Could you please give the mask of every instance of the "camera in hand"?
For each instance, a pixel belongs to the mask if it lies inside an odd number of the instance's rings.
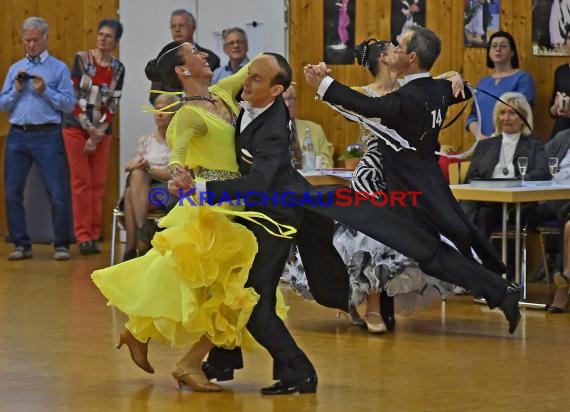
[[[36,78],[37,77],[26,72],[21,72],[17,74],[16,79],[23,82],[28,80]]]
[[[564,95],[566,94],[562,94],[558,97],[557,104],[557,110],[562,111],[566,112],[570,111],[570,96]]]

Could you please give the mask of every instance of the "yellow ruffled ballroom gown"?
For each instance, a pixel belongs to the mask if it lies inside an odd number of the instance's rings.
[[[176,206],[158,223],[164,229],[156,234],[152,241],[153,248],[145,255],[93,273],[91,278],[111,305],[116,307],[128,316],[126,327],[139,341],[146,342],[149,337],[175,347],[191,346],[205,334],[215,345],[228,348],[252,346],[255,342],[244,327],[259,297],[253,289],[244,287],[257,249],[257,243],[253,234],[243,226],[234,222],[223,212],[237,208],[217,206],[192,206],[187,200]],[[177,111],[167,131],[167,140],[171,149],[170,162],[188,166],[197,171],[197,178],[208,180],[225,179],[239,176],[234,147],[234,127],[223,119],[197,106],[186,104]],[[223,100],[236,116],[240,112],[234,99],[247,73],[247,66],[235,74],[210,87],[210,92]],[[282,296],[278,293],[278,314],[283,317],[286,311]]]

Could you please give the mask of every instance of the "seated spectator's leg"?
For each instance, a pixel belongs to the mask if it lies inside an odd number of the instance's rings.
[[[564,224],[563,243],[563,276],[561,277],[562,281],[557,283],[558,286],[552,302],[548,310],[551,313],[560,313],[564,312],[569,300],[570,285],[569,287],[568,282],[570,278],[570,269],[568,266],[568,255],[570,252],[570,220]],[[561,276],[558,273],[557,276]]]
[[[109,157],[112,140],[112,135],[105,135],[101,140],[93,154],[89,158],[89,165],[91,177],[91,202],[92,206],[91,229],[91,240],[97,240],[100,238],[102,225],[102,214],[103,198],[105,190]]]
[[[568,260],[570,260],[570,219],[564,226],[563,244],[562,251],[563,249],[562,268],[563,272],[567,279],[570,279],[570,268]]]
[[[34,158],[51,204],[53,232],[54,234],[54,247],[64,247],[68,248],[71,241],[72,230],[71,201],[69,182],[69,175],[67,163],[67,159],[60,129],[53,129],[55,130],[42,132],[36,136],[32,149]]]
[[[129,186],[131,194],[132,206],[132,210],[137,229],[138,228],[142,227],[145,222],[148,215],[148,212],[156,207],[149,203],[148,198],[150,189],[151,179],[149,174],[142,170],[138,169],[131,172],[129,182]]]
[[[88,156],[83,152],[87,135],[81,128],[75,127],[63,129],[64,142],[67,155],[71,180],[71,193],[73,213],[73,224],[76,241],[79,244],[89,242],[93,239],[91,231],[92,224],[93,206],[91,199],[91,177]]]
[[[27,234],[26,225],[25,210],[23,204],[23,193],[27,177],[32,164],[33,158],[27,148],[27,141],[25,132],[11,128],[6,141],[5,152],[5,162],[4,166],[5,180],[6,211],[7,215],[9,232],[11,240],[16,246],[21,246],[27,249],[31,249],[31,242]]]
[[[124,210],[125,226],[126,236],[125,257],[131,253],[136,250],[137,240],[136,232],[137,228],[136,223],[134,217],[131,192],[130,185],[125,190],[123,198],[124,200]]]

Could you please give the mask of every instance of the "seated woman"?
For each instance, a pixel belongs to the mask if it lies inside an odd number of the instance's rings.
[[[149,194],[153,189],[162,188],[167,190],[167,184],[170,177],[168,166],[168,159],[169,151],[166,141],[166,132],[173,115],[157,111],[154,116],[157,131],[139,138],[135,150],[135,157],[125,165],[125,170],[128,174],[125,191],[119,206],[124,210],[125,218],[126,244],[123,262],[137,257],[137,248],[138,255],[142,255],[150,249],[150,241],[156,229],[156,225],[150,225],[147,219],[148,213],[160,207],[149,203]],[[172,95],[162,94],[155,99],[154,108],[158,110],[176,102],[177,98]],[[173,207],[177,200],[174,196],[170,196],[168,201],[162,208],[169,210]]]
[[[522,177],[516,160],[520,157],[528,157],[528,167],[525,180],[546,180],[550,178],[543,144],[532,135],[533,116],[529,103],[523,94],[515,92],[506,92],[499,98],[510,105],[510,107],[498,101],[494,107],[493,118],[495,129],[495,136],[479,142],[475,150],[465,181],[467,184],[474,178],[488,179],[497,178],[517,178]],[[460,203],[467,215],[476,226],[488,237],[501,222],[502,216],[502,205],[498,203],[464,201]]]

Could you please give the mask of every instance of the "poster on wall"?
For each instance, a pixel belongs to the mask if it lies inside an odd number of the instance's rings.
[[[356,0],[324,0],[324,61],[328,64],[351,64],[355,61],[353,56],[355,31],[355,16]]]
[[[499,30],[500,16],[500,0],[464,0],[464,45],[470,47],[486,47],[489,37],[495,32]]]
[[[411,27],[415,25],[425,26],[425,10],[426,0],[410,0],[404,1],[396,0],[392,0],[391,19],[391,39],[398,41],[404,32],[408,30]]]
[[[533,0],[532,9],[532,34],[533,54],[541,56],[563,56],[570,55],[570,0]]]

